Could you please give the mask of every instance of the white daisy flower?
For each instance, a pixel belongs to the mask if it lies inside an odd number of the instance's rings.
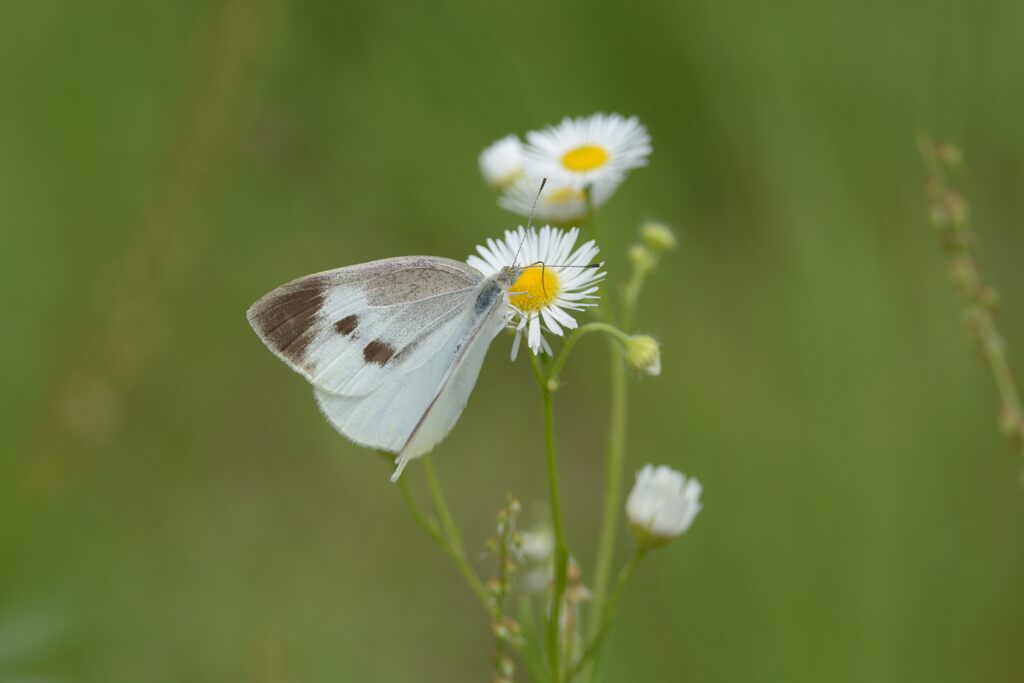
[[[552,351],[544,337],[544,331],[561,336],[564,328],[573,329],[579,325],[569,311],[581,311],[596,304],[589,301],[596,298],[597,285],[606,275],[598,268],[589,268],[599,251],[593,239],[574,249],[580,231],[576,227],[566,231],[546,225],[538,231],[532,228],[528,231],[521,226],[517,230],[505,232],[503,241],[488,239],[486,245],[477,245],[478,255],[468,256],[467,263],[488,276],[507,266],[525,266],[522,274],[510,289],[510,323],[515,326],[516,333],[512,348],[512,359],[516,357],[523,334],[527,336],[527,344],[535,355],[543,351],[551,355]]]
[[[538,198],[537,192],[542,180],[526,174],[508,188],[499,199],[499,205],[508,210],[523,216],[529,216],[533,210],[533,215],[540,220],[563,224],[577,223],[586,218],[588,211],[586,196],[583,189],[570,182],[547,182]],[[605,203],[615,191],[620,183],[613,178],[593,184],[591,192],[589,209],[596,209]],[[532,208],[536,199],[536,208]]]
[[[479,164],[480,170],[487,184],[497,189],[503,189],[515,183],[523,174],[523,146],[517,135],[511,134],[498,140],[482,151],[479,157]]]
[[[610,181],[620,182],[629,170],[646,165],[651,149],[650,137],[644,125],[635,117],[624,118],[620,115],[598,113],[588,117],[564,118],[560,124],[527,133],[527,144],[524,152],[527,175],[545,177],[555,182],[572,184],[580,188]]]
[[[637,473],[635,484],[627,499],[626,511],[632,530],[640,543],[652,547],[662,545],[688,530],[702,506],[699,500],[702,488],[696,478],[688,478],[680,472],[666,466],[654,467],[648,463]]]

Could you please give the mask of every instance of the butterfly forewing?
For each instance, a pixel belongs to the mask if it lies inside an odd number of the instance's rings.
[[[313,384],[316,398],[323,413],[339,431],[361,445],[398,453],[396,479],[406,462],[431,450],[451,430],[464,408],[492,340],[505,324],[511,278],[506,272],[486,279],[479,271],[461,262],[435,257],[404,257],[377,261],[300,278],[269,293],[249,309],[249,322],[270,349]]]
[[[451,333],[483,278],[480,272],[458,261],[437,257],[398,257],[311,275],[279,287],[255,303],[249,310],[249,322],[272,351],[324,392],[359,397],[377,389],[389,376],[410,372],[438,353]]]

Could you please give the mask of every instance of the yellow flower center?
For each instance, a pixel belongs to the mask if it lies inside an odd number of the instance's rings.
[[[571,186],[567,186],[554,190],[546,195],[545,199],[550,203],[559,204],[567,204],[574,201],[581,201],[585,198],[582,191]]]
[[[510,302],[520,310],[526,312],[537,312],[554,301],[561,289],[561,284],[555,271],[550,268],[539,266],[529,266],[510,288]]]
[[[587,144],[575,148],[565,153],[561,160],[563,166],[571,171],[584,172],[593,170],[601,167],[609,160],[610,156],[604,148],[596,145]]]

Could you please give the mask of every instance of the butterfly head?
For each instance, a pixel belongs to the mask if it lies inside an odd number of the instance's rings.
[[[521,277],[525,269],[524,267],[516,265],[510,266],[503,266],[498,274],[497,280],[507,288],[511,288],[514,283]]]

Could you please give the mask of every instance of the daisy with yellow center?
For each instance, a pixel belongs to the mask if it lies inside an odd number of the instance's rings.
[[[514,325],[516,333],[512,348],[512,359],[516,357],[523,335],[527,337],[527,344],[534,354],[553,352],[544,337],[545,331],[561,336],[564,328],[573,329],[579,325],[569,311],[581,312],[595,304],[597,285],[606,275],[597,268],[584,268],[594,262],[599,250],[592,240],[576,248],[579,230],[575,228],[567,231],[548,226],[527,231],[521,225],[517,230],[505,232],[503,240],[488,239],[486,245],[477,246],[478,255],[468,256],[467,263],[488,276],[507,266],[525,266],[522,274],[510,289],[510,324]]]
[[[584,190],[574,183],[548,181],[538,198],[537,192],[542,180],[529,176],[523,176],[506,190],[499,200],[499,205],[508,210],[523,216],[529,216],[536,198],[536,205],[532,215],[539,220],[562,224],[572,224],[583,220],[588,212],[587,198]],[[591,188],[589,209],[593,210],[603,205],[614,192],[618,185],[618,181],[612,180],[599,182]]]
[[[569,183],[581,188],[588,186],[596,187],[603,182],[620,183],[629,170],[646,165],[651,149],[650,138],[645,127],[635,116],[627,118],[617,114],[598,113],[588,117],[566,118],[556,126],[550,126],[540,131],[532,131],[527,134],[527,144],[524,151],[526,174],[536,177],[546,177],[555,182]]]

